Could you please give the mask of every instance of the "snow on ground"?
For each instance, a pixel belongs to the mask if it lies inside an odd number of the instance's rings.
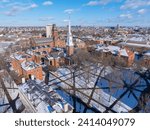
[[[110,89],[104,89],[104,93],[105,92],[111,95],[116,98],[119,98],[120,95],[124,93],[124,92],[128,89],[120,86],[124,86],[124,84],[123,79],[128,85],[129,83],[129,85],[134,83],[138,78],[139,80],[136,84],[135,89],[137,89],[140,91],[135,90],[133,89],[131,94],[130,91],[129,93],[128,91],[120,100],[122,102],[129,106],[129,107],[134,108],[138,103],[137,99],[135,98],[133,94],[132,94],[133,92],[137,97],[138,99],[139,97],[141,93],[142,92],[138,92],[141,91],[143,91],[146,87],[146,82],[138,75],[134,72],[131,70],[126,69],[124,70],[119,70],[119,72],[117,72],[109,74],[105,77],[108,79],[112,79],[111,77],[115,76],[116,74],[115,73],[117,73],[117,75],[119,75],[120,78],[116,78],[116,80],[114,80],[118,83],[111,83],[111,85],[108,81],[108,80],[101,78],[103,79],[100,79],[98,84],[100,88],[103,88],[110,87]],[[115,88],[116,87],[118,88]]]
[[[104,107],[96,102],[97,101],[102,104],[108,107],[109,106],[117,99],[115,97],[111,96],[102,90],[98,89],[100,87],[96,86],[97,89],[96,90],[93,95],[93,99],[97,100],[96,101],[92,100],[90,103],[90,106],[93,107],[94,107],[100,111],[103,112],[105,111],[105,107]],[[74,74],[77,75],[75,79],[75,84],[76,88],[90,88],[94,87],[95,81],[96,83],[97,76],[92,75],[94,74],[89,74],[89,82],[87,79],[88,75],[86,74],[80,74],[84,72],[82,71],[78,72]],[[72,76],[69,69],[63,68],[59,69],[55,73],[58,77],[62,76],[61,79],[64,80],[65,80],[65,82],[73,86],[73,79],[70,77]],[[119,101],[112,109],[115,111],[120,112],[127,112],[132,109],[131,108],[122,102]],[[82,101],[86,103],[88,102],[88,98],[84,95],[78,92],[76,92],[76,96],[82,100]],[[107,70],[102,73],[102,76],[104,76],[112,72],[112,69],[109,67],[108,67],[105,69]],[[79,91],[89,96],[91,94],[92,90],[90,89],[86,90],[81,90]],[[71,88],[65,84],[61,82],[59,85],[61,87],[65,89]],[[98,75],[102,68],[103,67],[100,67],[95,74],[97,74]],[[58,79],[51,82],[52,83],[60,82],[60,80]],[[69,90],[71,91],[67,91],[71,93],[74,91]],[[55,76],[49,75],[53,77]]]

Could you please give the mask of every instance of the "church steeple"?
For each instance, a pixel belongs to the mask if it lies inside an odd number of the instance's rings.
[[[69,56],[73,54],[74,52],[74,47],[72,35],[71,30],[71,23],[69,18],[68,32],[67,37],[67,44],[66,42],[67,50],[67,55]]]
[[[68,31],[67,38],[67,46],[73,46],[72,36],[71,29],[71,23],[69,19]]]

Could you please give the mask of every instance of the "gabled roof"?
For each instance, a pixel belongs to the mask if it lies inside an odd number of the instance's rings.
[[[47,56],[46,57],[47,59],[52,58],[56,59],[62,57],[64,57],[64,52],[60,51],[62,52],[52,52]]]
[[[14,53],[11,57],[16,59],[19,60],[23,60],[29,58],[30,58],[32,57],[28,54],[20,52],[16,52],[18,53]]]
[[[129,56],[126,49],[122,49],[119,51],[121,56],[129,57],[127,56]]]
[[[24,61],[21,65],[23,69],[27,71],[30,70],[34,69],[38,66],[35,62],[29,61],[28,62]]]
[[[34,38],[35,43],[38,44],[49,43],[53,41],[53,39],[51,38]]]

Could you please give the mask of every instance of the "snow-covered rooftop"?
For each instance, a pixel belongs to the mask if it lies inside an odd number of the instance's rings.
[[[102,46],[100,45],[99,47],[97,44],[96,48],[97,47],[96,51],[110,52],[113,54],[117,55],[120,54],[122,56],[128,57],[128,54],[126,49],[118,47],[119,46],[111,46],[113,45],[105,46],[104,45]]]
[[[128,57],[129,56],[126,49],[121,49],[120,51],[120,55],[123,56]]]
[[[150,50],[149,50],[145,52],[144,51],[143,55],[148,56],[150,56]]]
[[[70,104],[69,104],[57,93],[51,88],[47,86],[44,82],[40,82],[35,80],[29,80],[25,83],[20,85],[19,87],[20,91],[22,91],[25,95],[29,101],[29,103],[30,101],[38,113],[53,113],[58,112],[56,113],[68,112],[72,112],[73,108]]]
[[[21,63],[21,65],[23,69],[28,71],[29,70],[35,69],[35,68],[39,66],[34,62],[32,61],[25,61]]]
[[[26,59],[31,58],[31,56],[27,54],[23,53],[15,53],[11,55],[11,57],[17,59],[18,60],[22,60]]]
[[[141,47],[150,48],[150,45],[146,44],[142,44],[134,43],[122,42],[118,44],[122,45],[129,46]]]

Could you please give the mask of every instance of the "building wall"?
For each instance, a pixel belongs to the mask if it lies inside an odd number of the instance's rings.
[[[84,42],[80,42],[82,43],[77,43],[76,46],[81,49],[86,49],[86,46]]]
[[[131,55],[130,53],[130,56],[128,58],[128,66],[130,66],[134,63],[135,55],[133,52]]]
[[[71,56],[74,52],[74,47],[73,46],[69,46],[68,48],[67,46],[67,55]]]
[[[50,53],[52,49],[50,48],[40,48],[33,51],[34,52],[41,52],[45,51],[49,53]]]
[[[34,58],[34,62],[38,64],[40,64],[41,60],[41,56],[35,56]]]
[[[63,59],[61,58],[57,58],[55,59],[51,59],[47,60],[49,59],[45,60],[45,64],[51,66],[55,67],[56,68],[60,67],[60,63],[64,62],[63,61]]]
[[[104,40],[96,40],[96,43],[100,44],[104,44]]]
[[[135,55],[133,51],[132,51],[126,47],[126,49],[125,47],[127,54],[128,52],[128,56],[127,65],[130,66],[134,63]]]
[[[24,77],[29,79],[31,75],[35,75],[33,76],[37,78],[35,79],[43,80],[43,78],[42,67],[40,66],[36,68],[31,70],[24,70],[23,68],[23,75],[26,76]]]
[[[121,54],[115,55],[117,56],[114,55],[110,52],[99,52],[102,53],[102,57],[105,59],[106,57],[106,59],[110,57],[115,57],[112,59],[116,60],[114,62],[118,64],[120,64],[126,66],[131,66],[134,62],[135,56],[134,52],[131,51],[126,48],[127,54],[128,52],[128,57],[120,55]]]
[[[141,65],[147,68],[150,68],[150,58],[146,56],[144,57],[143,57],[141,61]]]
[[[52,29],[53,25],[47,25],[46,28],[46,37],[48,38],[52,37]]]
[[[19,60],[18,60],[14,58],[11,60],[11,64],[13,68],[18,74],[20,76],[23,74],[21,66],[21,63],[25,61],[33,61],[34,57],[32,55],[31,58],[26,58]]]
[[[61,40],[59,39],[55,41],[55,47],[65,48],[66,46],[65,40]]]
[[[26,71],[21,67],[21,63],[25,61],[33,61],[37,63],[40,63],[41,62],[41,58],[40,57],[32,56],[31,58],[20,60],[16,60],[18,59],[13,58],[11,62],[13,68],[16,72],[18,75],[19,76],[26,76],[24,77],[29,78],[29,75],[34,75],[34,72],[36,72],[36,73],[35,77],[40,80],[44,79],[43,78],[42,73],[42,67],[39,67],[34,70]]]
[[[14,70],[15,70],[20,77],[22,74],[21,63],[18,61],[14,59],[11,63]]]

